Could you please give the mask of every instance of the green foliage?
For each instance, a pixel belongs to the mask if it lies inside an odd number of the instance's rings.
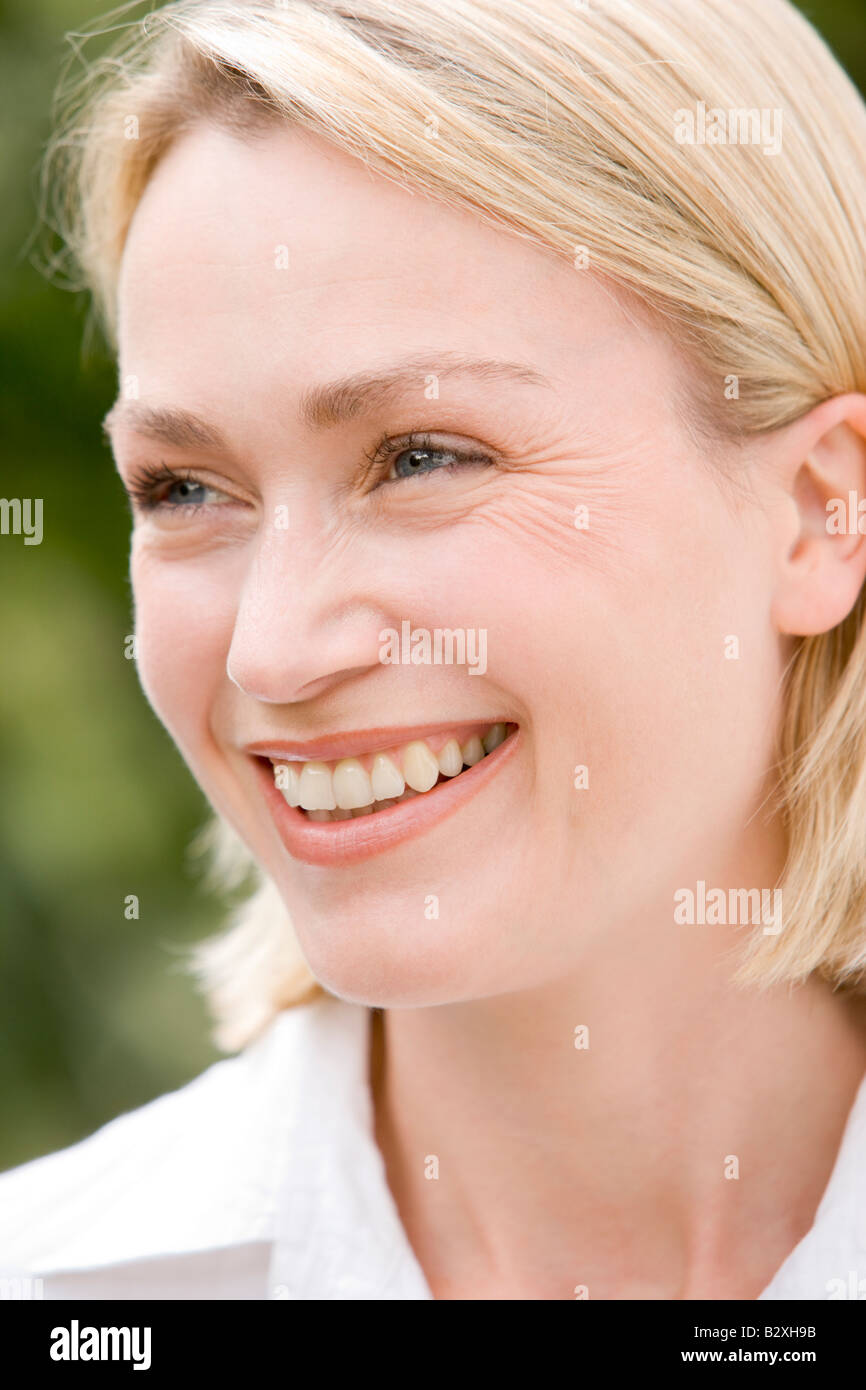
[[[22,0],[3,12],[0,66],[4,138],[0,148],[0,359],[0,406],[3,422],[3,497],[42,497],[44,540],[38,547],[6,535],[0,544],[0,630],[3,634],[0,709],[0,1169],[71,1143],[111,1118],[187,1081],[220,1054],[210,1045],[205,1009],[182,965],[185,949],[220,925],[217,911],[190,871],[185,847],[208,815],[206,803],[139,689],[134,663],[124,658],[124,637],[133,627],[127,571],[128,509],[99,425],[115,394],[115,365],[100,352],[83,353],[86,298],[51,286],[32,264],[39,159],[49,133],[52,92],[64,55],[63,33],[101,12],[87,0]],[[140,900],[139,920],[125,918],[124,902],[131,893]]]

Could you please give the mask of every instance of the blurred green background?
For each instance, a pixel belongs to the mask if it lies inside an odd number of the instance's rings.
[[[207,804],[140,691],[134,662],[124,658],[124,638],[133,630],[127,573],[128,508],[99,425],[116,392],[114,364],[99,345],[84,347],[86,296],[52,287],[32,265],[39,156],[51,129],[51,97],[65,54],[64,33],[82,27],[111,7],[88,0],[0,0],[0,85],[4,133],[0,149],[0,357],[2,361],[2,496],[44,498],[44,541],[27,547],[19,536],[0,536],[0,961],[0,1169],[73,1142],[107,1120],[187,1081],[220,1055],[210,1043],[207,1011],[182,963],[186,947],[219,927],[223,916],[190,865],[185,847],[208,818]],[[124,917],[125,898],[139,896],[139,920]]]
[[[0,0],[0,95],[3,137],[0,146],[0,356],[2,360],[2,497],[43,497],[45,537],[41,546],[25,546],[21,537],[0,537],[0,625],[3,660],[0,701],[0,1170],[76,1141],[109,1119],[187,1081],[220,1055],[210,1043],[208,1013],[182,963],[189,944],[218,928],[223,914],[203,891],[187,857],[187,844],[209,815],[203,798],[147,704],[123,645],[132,623],[126,559],[129,524],[126,503],[100,434],[100,421],[115,395],[114,365],[97,343],[84,346],[86,297],[51,286],[32,265],[38,163],[50,129],[51,96],[67,49],[64,34],[86,26],[111,7],[86,0]],[[802,7],[866,93],[866,0],[813,0]],[[126,920],[123,903],[130,893],[140,898],[139,920]]]

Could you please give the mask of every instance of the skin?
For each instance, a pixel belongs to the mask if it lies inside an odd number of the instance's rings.
[[[204,124],[183,137],[158,167],[132,220],[120,281],[120,377],[135,380],[140,403],[192,410],[225,433],[227,449],[158,444],[116,411],[110,434],[124,482],[149,462],[188,471],[210,491],[135,516],[131,562],[140,676],[147,695],[212,804],[235,826],[280,889],[311,970],[332,993],[386,1010],[370,1061],[377,1137],[399,1211],[435,1298],[573,1298],[582,1285],[592,1298],[755,1298],[811,1223],[866,1063],[864,1014],[819,982],[749,993],[729,983],[749,928],[674,925],[673,892],[685,886],[774,887],[784,864],[783,832],[767,811],[781,680],[794,635],[831,629],[851,610],[866,572],[866,539],[826,534],[824,499],[866,487],[866,397],[840,396],[727,461],[749,475],[738,494],[724,485],[676,410],[692,370],[648,319],[626,308],[597,277],[480,220],[402,190],[315,136],[278,128],[249,143]],[[344,729],[489,718],[519,723],[521,746],[476,798],[422,836],[347,869],[292,861],[275,832],[244,744],[266,738],[310,739]],[[395,401],[323,430],[300,424],[298,404],[309,386],[422,353],[457,352],[530,364],[549,386],[444,375],[432,400],[422,375]],[[414,626],[487,628],[488,669],[380,665],[378,633],[408,617]],[[413,428],[495,460],[390,482],[370,475],[364,451]],[[574,1049],[575,1026],[589,1027],[589,1050]],[[424,1179],[428,1154],[439,1156],[439,1181]],[[589,767],[589,788],[574,788],[575,765]],[[729,1154],[739,1158],[740,1180],[724,1178]],[[575,528],[576,505],[589,507],[589,529]],[[278,506],[289,507],[288,532],[273,525]],[[725,659],[725,639],[739,638],[740,659]],[[429,894],[439,897],[439,918],[424,915]]]

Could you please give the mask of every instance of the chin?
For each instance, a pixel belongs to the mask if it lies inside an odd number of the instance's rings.
[[[295,924],[297,938],[310,971],[323,988],[347,1002],[382,1008],[419,1008],[459,1002],[492,992],[489,982],[480,981],[465,956],[465,942],[459,949],[442,940],[425,945],[403,927],[399,939],[384,933],[379,925],[371,924],[368,931],[355,919],[347,924],[353,938],[349,941],[342,929],[323,930],[320,923],[313,939]],[[484,957],[485,953],[474,952],[476,959]]]

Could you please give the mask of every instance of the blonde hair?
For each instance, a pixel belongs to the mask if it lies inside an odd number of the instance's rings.
[[[121,40],[74,89],[45,163],[46,214],[65,238],[66,260],[91,290],[108,338],[115,342],[117,272],[131,217],[154,167],[175,139],[201,119],[217,121],[246,139],[280,119],[324,136],[388,177],[574,259],[586,251],[593,270],[656,315],[694,368],[690,425],[702,439],[740,442],[794,421],[826,398],[866,389],[866,106],[822,39],[786,0],[533,0],[180,0],[121,28]],[[754,932],[736,979],[746,986],[799,980],[816,970],[836,987],[861,988],[866,974],[866,640],[863,592],[849,616],[829,634],[798,639],[787,674],[778,776],[790,852],[782,880],[786,925],[777,937]],[[192,962],[217,1017],[216,1042],[227,1050],[245,1045],[278,1012],[317,991],[274,885],[259,878],[258,891],[240,907],[227,933],[200,946]],[[784,152],[767,154],[759,141],[728,149],[674,139],[675,121],[701,104],[724,111],[782,111]],[[219,822],[215,839],[235,872],[252,860]],[[725,398],[731,377],[739,379],[739,399]]]

